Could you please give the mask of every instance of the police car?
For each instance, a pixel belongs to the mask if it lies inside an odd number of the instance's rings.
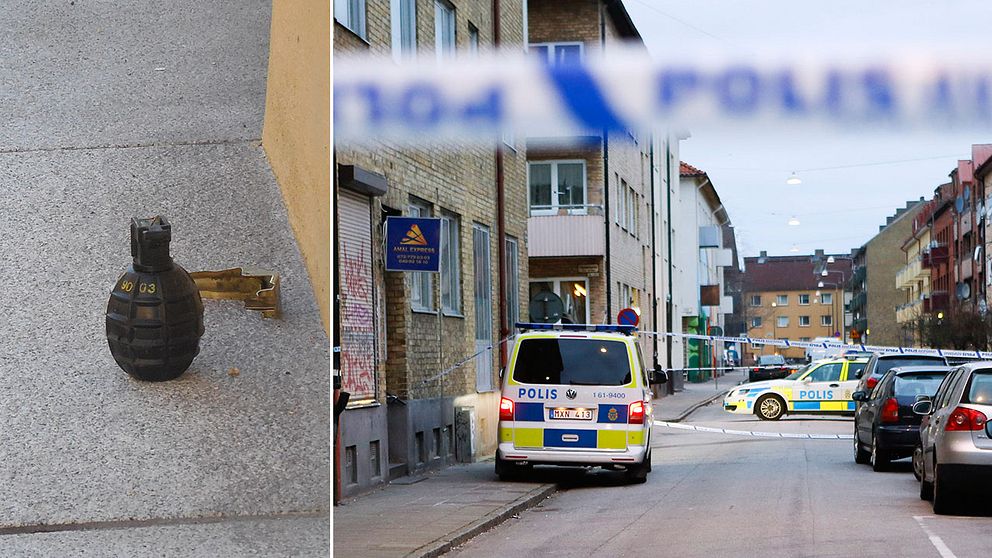
[[[651,467],[650,443],[652,416],[650,384],[668,381],[664,371],[650,371],[645,367],[633,326],[569,324],[516,324],[524,332],[518,335],[503,381],[499,410],[498,441],[495,469],[500,479],[506,480],[526,471],[534,464],[595,466],[624,471],[629,481],[644,482]]]
[[[850,414],[855,411],[855,404],[851,397],[856,388],[861,373],[867,362],[866,357],[825,359],[811,363],[783,379],[742,384],[728,393],[724,400],[724,410],[739,414],[755,414],[763,420],[777,420],[786,414],[823,414],[827,415]]]

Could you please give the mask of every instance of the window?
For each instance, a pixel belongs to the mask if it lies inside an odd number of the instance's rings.
[[[821,318],[821,326],[829,327],[833,325],[832,319],[832,315],[822,315]]]
[[[801,342],[810,342],[812,338],[808,337],[800,337],[799,340]]]
[[[832,304],[833,300],[832,299],[832,293],[822,293],[821,296],[821,303],[824,304]]]
[[[535,43],[529,45],[529,51],[552,65],[563,64],[572,64],[581,62],[583,58],[583,43],[579,42],[570,42],[568,43]]]
[[[778,316],[777,318],[777,322],[776,327],[782,328],[787,327],[788,327],[789,323],[789,320],[787,316]]]
[[[623,228],[625,227],[626,204],[626,200],[623,189],[621,188],[619,175],[615,172],[616,196],[617,200],[616,205],[615,222]]]
[[[493,317],[491,288],[492,282],[490,247],[490,232],[487,226],[475,223],[473,227],[474,296],[475,320],[475,336],[476,350],[478,354],[476,358],[476,389],[480,392],[493,390],[493,352],[491,347],[493,343],[492,321]]]
[[[799,294],[798,297],[798,303],[801,305],[809,305],[810,303],[810,295],[808,294]]]
[[[799,326],[802,327],[810,327],[810,316],[802,315],[800,316],[799,317]]]
[[[762,318],[760,317],[754,317],[752,318],[751,319],[751,328],[757,328],[762,326]]]
[[[589,323],[588,286],[585,278],[550,278],[531,281],[529,289],[531,298],[543,291],[549,291],[559,296],[562,300],[564,308],[561,320],[564,323]]]
[[[334,0],[334,17],[339,23],[353,32],[361,38],[366,39],[366,0]]]
[[[442,212],[441,217],[441,298],[443,311],[452,314],[461,314],[460,264],[460,244],[459,239],[460,229],[458,216],[452,213]]]
[[[788,305],[788,295],[777,295],[776,298],[776,304],[779,306],[784,306]]]
[[[621,179],[621,188],[624,193],[625,199],[625,206],[627,211],[626,216],[626,228],[631,234],[636,236],[636,227],[637,217],[636,219],[637,207],[636,196],[633,190],[628,185],[625,180]]]
[[[445,0],[435,0],[435,51],[439,60],[452,56],[455,50],[456,45],[455,24],[455,7]]]
[[[416,5],[415,0],[391,0],[390,9],[391,22],[392,50],[393,58],[398,61],[414,59],[416,52]]]
[[[605,341],[586,339],[564,339],[560,338],[540,339],[535,338],[522,341],[517,351],[517,356],[513,369],[513,380],[523,384],[564,384],[620,386],[630,383],[633,379],[629,355],[626,344],[619,341]]]
[[[479,32],[477,27],[470,22],[468,25],[468,49],[470,56],[477,57],[479,50]]]
[[[414,310],[425,311],[434,311],[433,294],[432,273],[428,272],[411,272],[407,274],[410,280],[411,294],[411,306]],[[431,212],[430,205],[420,200],[411,199],[409,210],[410,217],[431,217]]]
[[[761,296],[759,295],[751,295],[750,300],[750,305],[756,307],[760,307],[761,305]]]
[[[515,323],[519,321],[519,275],[518,250],[518,243],[516,239],[508,236],[505,243],[505,266],[507,321],[510,328],[512,329]]]
[[[843,367],[843,363],[831,363],[820,366],[807,376],[812,382],[834,382],[839,381],[841,373]]]
[[[528,178],[531,215],[557,215],[560,209],[565,209],[571,214],[585,214],[586,182],[585,161],[547,161],[528,164]]]

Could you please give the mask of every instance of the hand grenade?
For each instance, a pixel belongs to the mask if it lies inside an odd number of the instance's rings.
[[[132,218],[130,227],[132,264],[119,279],[111,293],[106,312],[106,333],[111,352],[118,365],[131,376],[144,381],[163,381],[177,378],[188,368],[199,351],[199,340],[203,333],[203,305],[195,283],[184,269],[174,263],[170,255],[171,226],[163,216],[147,219]]]

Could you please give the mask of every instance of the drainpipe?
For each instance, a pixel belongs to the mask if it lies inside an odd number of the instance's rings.
[[[672,175],[670,145],[670,136],[666,141],[666,174],[668,187],[666,194],[667,215],[668,225],[667,243],[668,265],[668,291],[666,305],[666,333],[673,333],[673,300],[674,292],[672,256],[673,258],[672,235],[671,181]],[[672,342],[671,336],[666,336],[666,366],[669,370],[673,367]]]
[[[604,193],[605,251],[606,310],[605,323],[612,323],[611,254],[611,225],[609,221],[610,215],[609,172],[609,156],[608,149],[609,143],[607,130],[603,128],[602,133],[602,146],[604,177],[603,176]],[[602,4],[599,11],[600,21],[601,48],[605,51],[605,42],[606,38],[604,6]]]
[[[654,163],[655,139],[653,133],[650,138],[649,162],[650,174],[651,212],[651,240],[652,298],[652,324],[657,332],[658,313],[657,270],[656,264],[657,252],[655,248],[656,244],[655,189],[656,184]],[[653,368],[658,368],[658,335],[653,335]]]
[[[508,315],[506,282],[507,284],[506,253],[505,205],[504,170],[504,155],[502,138],[497,138],[495,153],[497,224],[498,259],[499,273],[499,338],[502,339],[509,335],[510,331],[507,321]],[[500,0],[492,0],[492,29],[494,46],[498,49],[501,43],[500,26]],[[500,343],[500,368],[505,367],[507,363],[507,348],[505,343]]]

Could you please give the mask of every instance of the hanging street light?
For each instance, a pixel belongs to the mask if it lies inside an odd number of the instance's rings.
[[[801,179],[798,177],[795,171],[793,171],[789,178],[786,181],[787,184],[792,185],[797,185],[802,183]]]
[[[788,221],[788,225],[791,226],[796,226],[800,225],[800,222],[796,216],[792,216]]]

